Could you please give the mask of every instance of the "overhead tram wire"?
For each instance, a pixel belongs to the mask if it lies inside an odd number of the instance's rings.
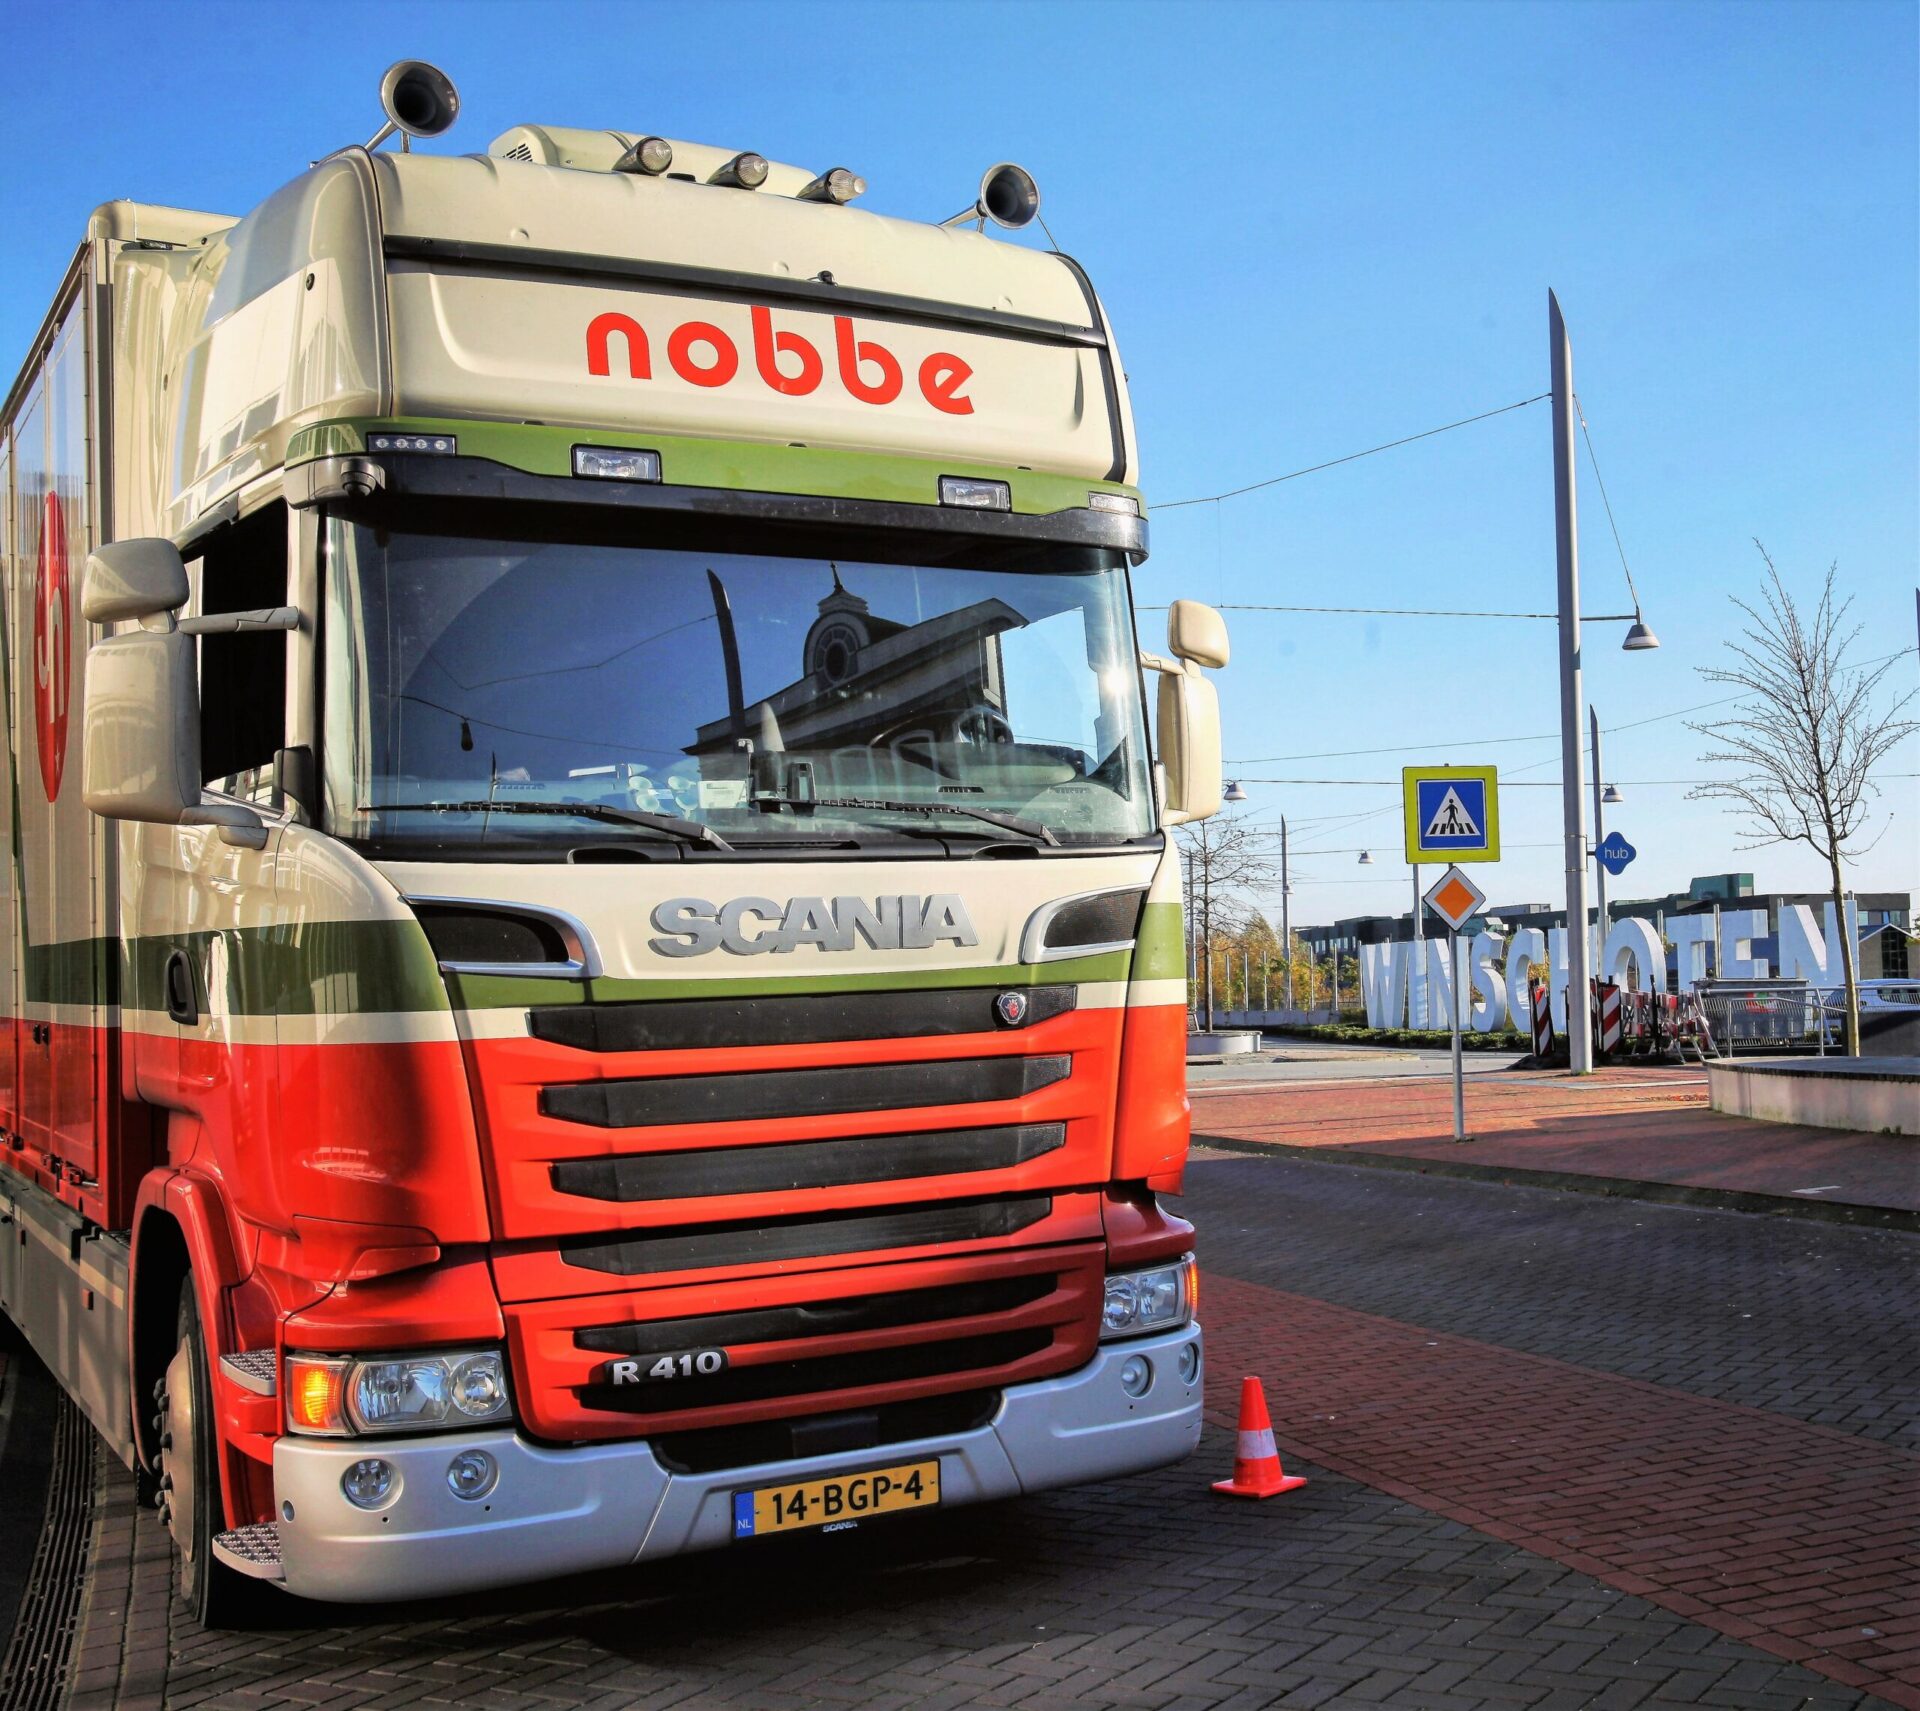
[[[1347,455],[1219,493],[1150,505],[1149,511],[1161,511],[1210,503],[1214,504],[1384,452],[1523,408],[1551,397],[1549,392],[1538,395]]]
[[[1430,753],[1439,750],[1465,750],[1489,746],[1559,740],[1559,733],[1539,733],[1534,735],[1400,743],[1370,748],[1336,751],[1319,751],[1275,756],[1234,758],[1225,763],[1230,766],[1289,763],[1322,758],[1353,758],[1383,754]],[[1606,735],[1635,729],[1749,698],[1745,692],[1601,728]],[[1920,650],[1910,647],[1860,662],[1860,669],[1883,663]]]
[[[1584,409],[1576,392],[1572,398],[1597,485],[1621,562],[1630,596],[1638,612],[1639,601],[1620,535],[1594,449]]]

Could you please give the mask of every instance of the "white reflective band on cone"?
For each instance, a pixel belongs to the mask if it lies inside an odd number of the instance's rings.
[[[1238,1435],[1237,1457],[1242,1460],[1272,1459],[1278,1455],[1272,1430],[1268,1428],[1256,1431],[1241,1431]]]

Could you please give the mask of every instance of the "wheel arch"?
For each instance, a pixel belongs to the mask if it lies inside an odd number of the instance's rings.
[[[141,1466],[151,1471],[157,1446],[151,1406],[155,1384],[162,1379],[177,1344],[177,1313],[181,1287],[191,1280],[211,1364],[232,1346],[226,1292],[241,1281],[217,1186],[195,1172],[153,1171],[142,1184],[135,1208],[130,1267],[129,1355],[136,1453]],[[225,1440],[220,1444],[223,1473],[229,1472]]]

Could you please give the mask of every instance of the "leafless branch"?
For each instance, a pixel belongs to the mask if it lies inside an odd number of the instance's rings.
[[[1880,706],[1882,681],[1901,654],[1868,666],[1850,666],[1847,654],[1865,626],[1848,623],[1853,599],[1836,597],[1837,566],[1830,566],[1811,612],[1797,603],[1763,544],[1755,542],[1767,570],[1757,605],[1735,597],[1732,602],[1746,620],[1725,645],[1731,664],[1699,668],[1705,681],[1733,689],[1740,701],[1726,716],[1688,726],[1712,745],[1700,758],[1722,774],[1690,792],[1691,798],[1723,801],[1751,824],[1749,849],[1781,842],[1802,842],[1828,862],[1836,911],[1844,921],[1844,867],[1857,854],[1879,791],[1872,773],[1881,760],[1920,725],[1901,716],[1915,695],[1911,689]],[[1849,1049],[1857,1050],[1857,1004],[1853,946],[1846,945]]]

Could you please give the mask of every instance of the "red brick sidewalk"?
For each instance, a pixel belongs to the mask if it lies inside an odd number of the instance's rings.
[[[1920,1213],[1920,1145],[1915,1139],[1757,1122],[1708,1110],[1704,1080],[1673,1071],[1614,1068],[1580,1080],[1552,1071],[1470,1076],[1465,1090],[1468,1145],[1452,1142],[1452,1083],[1444,1078],[1196,1087],[1192,1091],[1195,1136],[1436,1161],[1449,1165],[1489,1166]]]
[[[1213,1274],[1206,1282],[1203,1308],[1211,1339],[1210,1413],[1231,1425],[1242,1371],[1266,1375],[1276,1437],[1285,1453],[1301,1456],[1499,1539],[1531,1550],[1776,1656],[1920,1711],[1920,1456],[1819,1426],[1371,1315]]]

